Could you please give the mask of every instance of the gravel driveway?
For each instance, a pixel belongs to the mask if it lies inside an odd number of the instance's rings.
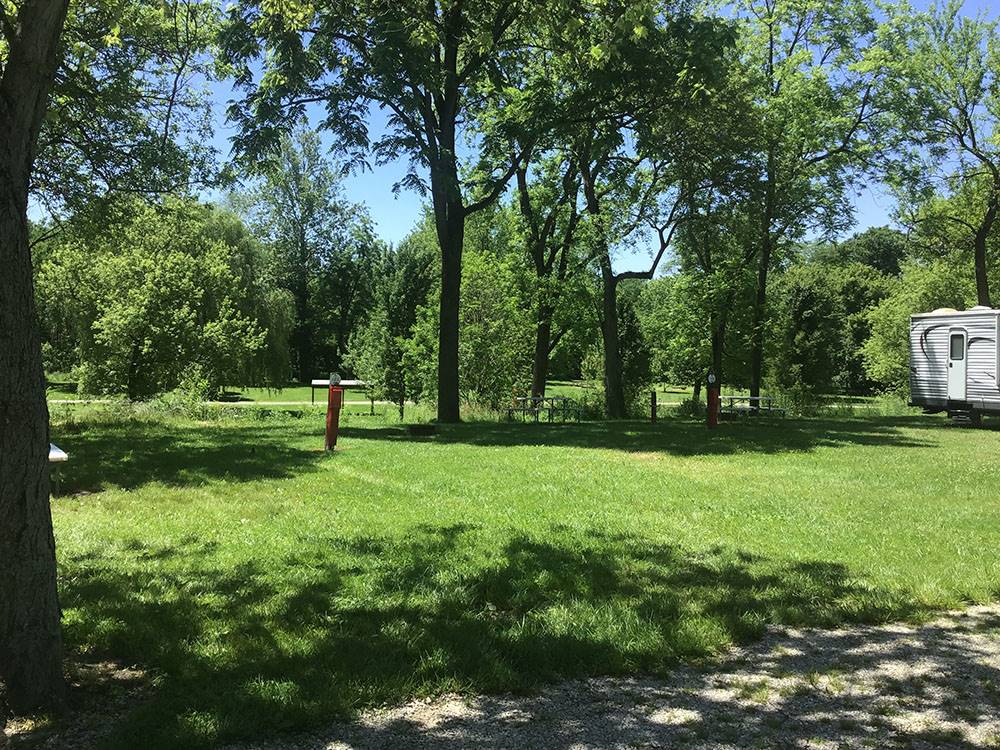
[[[362,715],[356,723],[334,723],[318,732],[272,741],[229,746],[231,750],[339,750],[349,748],[507,748],[514,750],[604,748],[1000,748],[1000,604],[948,614],[922,627],[898,625],[830,630],[772,629],[763,640],[704,666],[679,669],[665,680],[605,678],[559,684],[531,697],[508,696],[467,698],[453,695]]]

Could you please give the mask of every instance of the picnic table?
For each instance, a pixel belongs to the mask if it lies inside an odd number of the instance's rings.
[[[777,406],[774,398],[767,396],[755,396],[732,395],[728,396],[720,396],[720,414],[727,416],[785,416],[785,409]]]
[[[58,464],[67,461],[69,457],[67,453],[54,444],[50,443],[48,458],[49,464]],[[58,471],[53,471],[51,476],[54,492],[58,492],[59,478]]]
[[[554,422],[558,416],[564,423],[571,417],[579,421],[580,417],[580,409],[575,400],[571,398],[559,396],[545,397],[515,397],[512,404],[507,410],[508,419],[513,420],[516,416],[520,416],[522,420],[533,418],[537,423],[541,415],[545,413],[548,422]]]
[[[311,382],[311,403],[315,403],[315,392],[316,388],[328,389],[330,385],[329,378],[325,379],[313,379]],[[367,384],[363,381],[359,380],[341,380],[339,384],[340,386],[345,388],[350,387],[361,387]]]

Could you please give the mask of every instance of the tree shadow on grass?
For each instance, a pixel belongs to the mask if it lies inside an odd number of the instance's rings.
[[[91,424],[82,429],[53,428],[53,437],[70,456],[70,460],[59,467],[59,495],[98,491],[114,486],[129,489],[153,482],[174,486],[197,486],[213,480],[228,479],[239,481],[290,478],[312,469],[323,453],[294,447],[294,439],[302,435],[301,426],[276,420],[272,423],[244,426],[209,424],[186,425],[173,422],[130,422],[111,424]]]
[[[748,421],[725,423],[710,431],[700,422],[669,418],[656,424],[645,422],[588,422],[561,424],[536,424],[475,422],[439,426],[434,437],[413,436],[403,427],[347,427],[340,430],[343,437],[375,440],[453,443],[488,446],[534,446],[592,448],[688,456],[701,455],[723,455],[742,452],[764,453],[803,452],[822,447],[861,446],[931,447],[935,444],[930,434],[926,439],[902,432],[902,428],[923,428],[931,431],[936,427],[915,417],[892,417],[838,420],[802,419]]]
[[[925,610],[905,591],[883,589],[856,577],[838,562],[772,560],[724,548],[697,552],[631,535],[583,534],[555,526],[539,537],[513,533],[504,540],[473,525],[417,528],[403,538],[303,538],[299,549],[281,559],[255,557],[234,563],[227,552],[192,538],[175,544],[151,545],[137,540],[125,550],[64,560],[60,566],[62,603],[67,613],[66,640],[78,653],[141,664],[157,677],[155,695],[113,728],[107,747],[199,747],[226,739],[253,738],[321,723],[366,706],[398,702],[410,696],[454,690],[473,692],[525,691],[551,680],[592,675],[665,674],[680,662],[697,660],[762,635],[766,624],[823,625],[923,617]]]

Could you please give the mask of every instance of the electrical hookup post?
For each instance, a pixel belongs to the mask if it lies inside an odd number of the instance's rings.
[[[325,451],[331,451],[335,449],[338,437],[340,413],[343,405],[343,390],[340,386],[341,379],[337,373],[331,373],[329,382],[325,440]]]
[[[707,407],[706,424],[709,429],[713,429],[717,426],[720,407],[720,401],[719,388],[716,376],[713,371],[709,371],[707,378]]]

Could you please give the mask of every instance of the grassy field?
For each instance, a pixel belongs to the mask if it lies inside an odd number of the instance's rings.
[[[72,455],[53,506],[67,647],[79,659],[114,659],[146,668],[155,682],[149,699],[116,726],[112,747],[180,748],[304,727],[359,708],[442,691],[522,690],[547,680],[580,675],[658,672],[759,635],[766,623],[825,625],[922,617],[932,609],[1000,597],[1000,432],[954,429],[932,416],[725,425],[711,434],[699,423],[667,419],[658,424],[505,425],[472,423],[443,428],[435,438],[414,438],[397,425],[351,416],[336,455],[323,455],[320,413],[272,411],[220,422],[179,419],[124,419],[105,409],[56,410],[52,438]]]
[[[237,403],[241,402],[262,403],[270,402],[293,403],[309,403],[312,397],[312,389],[307,385],[292,385],[279,389],[231,386],[226,389],[224,400]],[[564,396],[578,399],[593,398],[600,395],[601,391],[598,383],[586,381],[550,381],[546,393],[550,396]],[[70,400],[88,398],[88,394],[79,394],[75,383],[66,375],[51,375],[49,379],[47,394],[49,401]],[[691,389],[666,385],[657,385],[657,390],[659,403],[677,402],[691,397]],[[367,398],[363,388],[352,387],[347,389],[347,399],[360,402]],[[326,394],[320,389],[316,389],[315,396],[318,402],[323,402]]]

